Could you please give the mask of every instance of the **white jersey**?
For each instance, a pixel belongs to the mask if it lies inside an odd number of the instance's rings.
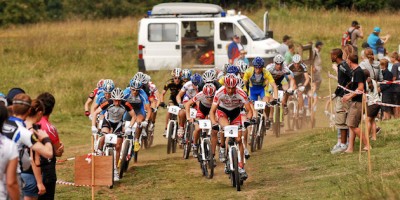
[[[185,92],[185,97],[189,99],[192,99],[198,92],[198,87],[193,85],[194,84],[190,81],[187,82],[182,86],[181,91],[184,92]]]
[[[244,104],[248,103],[248,98],[245,92],[241,89],[237,87],[235,91],[232,95],[228,95],[227,91],[225,87],[226,86],[222,86],[216,93],[214,97],[213,104],[218,105],[218,106],[227,110],[232,110],[237,108],[241,108]]]
[[[270,72],[276,82],[279,79],[283,76],[289,73],[292,74],[292,73],[289,68],[285,65],[283,65],[281,70],[276,70],[275,67],[275,63],[270,63],[272,64],[267,65],[266,69]]]
[[[12,141],[4,136],[0,134],[0,184],[0,199],[6,199],[7,195],[7,191],[5,185],[6,185],[5,180],[5,175],[6,169],[8,162],[16,158],[18,158],[19,153],[18,152],[16,144]]]
[[[195,102],[199,102],[203,105],[208,108],[211,108],[212,103],[212,99],[210,102],[206,97],[206,95],[202,92],[201,92],[197,94],[193,97],[192,101],[193,100]]]
[[[158,90],[155,84],[151,82],[149,82],[149,87],[150,95],[148,96],[155,96],[155,92],[159,91]]]

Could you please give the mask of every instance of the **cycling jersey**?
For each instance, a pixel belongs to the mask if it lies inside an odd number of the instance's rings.
[[[194,85],[191,81],[189,81],[185,83],[181,89],[181,91],[185,93],[183,100],[183,102],[187,102],[188,100],[193,98],[198,92],[198,87]]]
[[[303,83],[304,85],[305,79],[304,74],[308,73],[307,72],[307,66],[303,63],[302,62],[298,68],[297,69],[294,65],[294,63],[293,63],[288,66],[288,67],[290,71],[292,71],[296,84],[298,84]]]
[[[129,87],[124,90],[124,99],[128,102],[130,103],[134,110],[137,115],[140,114],[144,116],[146,116],[146,111],[145,113],[144,105],[145,105],[149,104],[148,97],[143,89],[140,89],[138,95],[134,96],[131,92],[131,90]],[[128,122],[130,120],[130,116],[128,115],[127,114],[125,118]]]
[[[108,100],[106,98],[105,96],[105,92],[101,90],[101,91],[99,90],[97,94],[96,104],[99,105]]]
[[[232,95],[228,95],[226,88],[223,85],[216,93],[213,100],[213,104],[218,105],[218,106],[227,110],[232,110],[236,108],[239,108],[244,104],[248,103],[248,98],[245,92],[241,89],[237,87],[236,86],[235,91]]]
[[[166,92],[169,88],[170,92],[170,101],[172,101],[174,105],[178,105],[177,100],[176,102],[176,97],[179,92],[184,84],[183,81],[180,81],[179,84],[175,84],[173,79],[171,79],[164,85],[164,89]]]
[[[109,99],[99,106],[102,110],[106,110],[108,114],[107,115],[105,119],[110,122],[115,123],[122,121],[123,116],[126,111],[130,112],[133,108],[131,104],[124,100],[121,100],[120,105],[118,106],[114,105],[113,100]]]
[[[281,83],[285,77],[287,80],[287,76],[292,74],[292,73],[289,69],[289,68],[284,65],[281,70],[276,70],[275,65],[275,63],[270,63],[266,68],[271,74],[274,79],[276,84],[278,85],[282,85],[282,83]]]
[[[150,91],[149,95],[149,99],[153,99],[157,100],[157,97],[155,96],[155,92],[159,91],[158,90],[155,84],[151,82],[149,82],[149,93]]]
[[[203,92],[200,92],[194,96],[192,100],[196,103],[199,102],[199,106],[197,108],[197,113],[196,117],[201,119],[205,119],[208,115],[211,108],[212,102],[212,98],[210,101],[207,97]]]
[[[263,70],[261,74],[256,74],[254,71],[254,67],[251,67],[246,70],[244,74],[243,80],[249,84],[249,94],[250,100],[254,101],[258,100],[258,97],[263,98],[270,95],[267,91],[269,90],[269,84],[266,84],[266,80],[269,83],[274,83],[275,81],[271,74],[268,70],[264,69]]]
[[[93,100],[96,95],[100,92],[102,91],[102,89],[96,88],[89,94],[88,98],[89,98]]]

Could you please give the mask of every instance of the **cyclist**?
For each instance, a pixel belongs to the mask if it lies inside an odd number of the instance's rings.
[[[100,107],[95,110],[94,115],[101,113],[103,111],[108,112],[104,120],[101,128],[101,132],[105,134],[111,133],[115,133],[118,137],[116,147],[116,152],[115,163],[118,163],[121,149],[122,142],[123,122],[123,117],[125,112],[128,112],[131,117],[134,118],[135,114],[131,105],[127,101],[123,100],[123,95],[124,97],[123,91],[119,88],[115,88],[111,94],[111,98],[102,103]],[[98,130],[96,126],[95,127],[96,119],[92,117],[92,133],[96,134]],[[115,166],[114,168],[114,180],[117,181],[119,180],[118,172]],[[100,137],[100,148],[104,146],[104,137]],[[125,134],[129,134],[133,131],[131,130],[125,130]],[[130,126],[135,122],[132,119]],[[98,152],[101,152],[101,149],[99,149]]]
[[[213,84],[209,83],[205,84],[201,92],[198,93],[191,99],[185,104],[185,108],[186,112],[187,120],[193,123],[193,119],[189,118],[190,114],[190,107],[194,104],[198,104],[197,108],[197,112],[196,119],[204,119],[208,118],[208,116],[212,103],[216,88]],[[193,152],[193,156],[197,158],[197,150],[198,146],[197,142],[199,139],[200,129],[198,125],[199,124],[195,124],[195,129],[193,133],[194,138],[193,147],[192,145]],[[217,131],[212,130],[212,136],[211,140],[213,156],[215,153],[215,149],[217,142]]]
[[[89,109],[90,105],[93,101],[98,92],[102,90],[102,88],[104,81],[103,79],[100,79],[97,84],[97,87],[89,94],[88,98],[85,103],[84,105],[85,113],[86,116],[89,117],[90,113]]]
[[[131,118],[131,116],[127,115],[124,116],[124,121],[132,121],[128,127],[128,128],[134,130],[135,135],[134,150],[136,152],[140,150],[140,146],[139,139],[141,134],[143,130],[146,130],[150,118],[150,114],[146,115],[146,112],[151,113],[152,110],[149,103],[148,98],[145,92],[142,88],[142,83],[138,80],[134,79],[130,81],[130,86],[124,90],[124,99],[132,105],[135,114],[135,118]],[[146,135],[146,132],[143,132],[143,135]],[[136,126],[132,126],[133,123]]]
[[[94,112],[101,104],[111,98],[111,93],[114,89],[115,87],[114,82],[110,79],[105,79],[103,85],[102,90],[99,91],[95,98],[95,102],[92,106],[92,112],[90,113],[94,113]],[[92,118],[98,119],[99,127],[103,126],[101,124],[103,120],[105,112],[104,110],[103,112],[99,113],[99,116],[95,115],[90,115],[89,117],[92,121]]]
[[[221,85],[218,81],[216,77],[217,75],[217,71],[214,69],[210,69],[206,71],[205,71],[202,76],[203,81],[199,86],[199,91],[203,91],[202,90],[205,84],[209,83],[213,84],[216,88],[218,90],[221,86]]]
[[[148,75],[145,74],[141,72],[137,72],[131,80],[137,80],[142,83],[143,83],[141,89],[145,92],[148,97],[150,96],[150,90],[149,85],[144,83],[144,81],[145,83]]]
[[[184,104],[192,98],[198,93],[198,85],[202,82],[202,78],[200,74],[196,73],[191,76],[190,81],[186,82],[181,89],[176,97],[176,100],[180,108],[182,108],[183,109],[179,111],[179,122],[178,137],[182,138],[184,131],[184,122],[186,118],[186,113],[184,109]]]
[[[240,111],[243,104],[247,111],[247,117],[250,118],[252,117],[252,110],[247,96],[243,90],[237,87],[238,80],[236,76],[232,74],[228,74],[224,80],[224,86],[219,89],[216,93],[214,97],[212,106],[210,112],[210,119],[213,125],[214,130],[219,130],[219,125],[223,128],[228,125],[235,125],[239,126],[242,124],[241,119]],[[247,174],[244,168],[244,150],[241,138],[242,132],[239,128],[238,136],[236,140],[239,146],[241,158],[241,162],[239,162],[239,172],[242,179],[247,179]],[[221,136],[220,161],[225,161],[225,140],[224,136]]]
[[[247,69],[244,74],[243,79],[245,87],[248,85],[249,89],[245,89],[249,92],[249,97],[251,101],[256,101],[260,98],[266,102],[270,102],[270,95],[268,91],[271,85],[273,90],[273,99],[270,104],[274,104],[277,102],[278,94],[278,89],[274,79],[271,74],[268,70],[264,68],[264,61],[261,57],[257,57],[252,61],[253,67]],[[266,128],[269,129],[271,120],[267,117],[266,124]],[[266,116],[270,115],[270,107],[265,107]]]
[[[239,68],[237,66],[233,65],[229,65],[226,70],[226,74],[235,74],[233,75],[238,76],[239,72]],[[222,76],[219,80],[219,83],[222,85],[224,85],[224,77],[226,76]]]
[[[288,95],[292,93],[295,87],[295,84],[293,76],[291,71],[286,67],[284,63],[284,59],[282,55],[279,54],[275,56],[273,60],[274,62],[268,65],[266,68],[271,74],[274,79],[276,86],[277,84],[278,90],[283,90],[282,81],[285,79],[289,81],[289,88],[287,89],[285,94],[282,100],[282,103],[284,108],[284,112],[285,116],[288,113],[287,104]]]
[[[236,62],[235,65],[238,66],[240,74],[240,78],[242,78],[243,80],[245,72],[248,68],[248,64],[242,60],[240,60]]]
[[[181,79],[181,69],[179,68],[175,68],[171,73],[172,78],[164,85],[164,88],[162,92],[159,106],[164,107],[166,107],[166,104],[164,102],[164,98],[167,91],[170,90],[170,96],[168,104],[170,105],[174,105],[178,106],[178,104],[176,100],[176,97],[183,85],[183,81]],[[163,134],[164,138],[166,135],[166,134],[168,122],[170,118],[170,113],[167,113],[166,117],[165,130]]]
[[[150,122],[148,129],[149,131],[153,131],[154,129],[154,125],[156,120],[157,110],[158,106],[159,106],[160,102],[159,100],[160,96],[159,92],[155,84],[151,82],[151,77],[148,75],[146,75],[146,77],[144,81],[143,80],[143,84],[148,84],[150,93],[149,98],[150,105],[152,110],[150,118],[151,119]]]
[[[183,69],[182,72],[182,81],[185,83],[189,81],[190,81],[190,76],[191,78],[192,74],[191,70],[187,69]]]
[[[303,114],[304,106],[304,104],[303,93],[307,93],[307,92],[310,88],[310,80],[309,76],[307,72],[307,66],[302,62],[302,58],[299,54],[295,54],[294,56],[293,54],[292,60],[293,62],[287,67],[293,72],[294,80],[295,84],[297,88],[299,107],[299,114]]]

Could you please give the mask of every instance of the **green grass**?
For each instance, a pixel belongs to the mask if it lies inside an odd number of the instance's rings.
[[[219,163],[214,180],[207,180],[200,176],[199,166],[193,159],[184,162],[180,154],[166,155],[165,139],[161,138],[163,127],[165,111],[161,109],[156,134],[156,146],[150,150],[141,151],[139,163],[130,168],[127,176],[112,190],[102,187],[97,188],[96,195],[102,199],[130,199],[134,197],[155,199],[212,198],[221,198],[235,199],[242,197],[248,199],[330,199],[398,199],[399,177],[398,145],[399,137],[397,120],[382,125],[384,133],[373,146],[372,155],[373,171],[372,176],[367,176],[367,166],[365,153],[360,164],[358,160],[358,154],[331,156],[329,150],[335,141],[336,134],[323,128],[327,125],[320,106],[318,113],[318,130],[286,134],[278,139],[268,135],[264,150],[253,154],[247,166],[250,177],[245,184],[243,192],[237,193],[229,185],[229,181]],[[90,122],[83,114],[83,105],[89,93],[101,78],[112,78],[118,87],[124,87],[137,70],[137,30],[139,17],[97,21],[70,21],[59,23],[44,23],[26,26],[18,26],[0,30],[0,91],[6,93],[11,87],[23,87],[33,98],[41,92],[48,91],[55,95],[57,103],[51,119],[60,132],[60,136],[66,147],[64,158],[88,153],[90,148]],[[325,43],[323,50],[324,78],[331,65],[329,54],[330,49],[339,47],[341,36],[353,20],[358,20],[364,27],[365,40],[375,26],[380,25],[383,34],[395,35],[400,24],[393,13],[362,14],[337,11],[315,11],[304,9],[272,9],[270,13],[270,24],[276,38],[279,42],[283,35],[288,34],[298,43],[321,40]],[[57,199],[90,199],[90,192],[88,188],[57,186]],[[59,180],[73,181],[73,161],[57,165]],[[151,73],[153,80],[160,88],[168,77],[165,72]],[[250,13],[245,13],[261,27],[263,10]],[[389,52],[396,50],[400,38],[392,37],[387,45]],[[326,79],[322,82],[321,95],[328,95],[328,85]]]

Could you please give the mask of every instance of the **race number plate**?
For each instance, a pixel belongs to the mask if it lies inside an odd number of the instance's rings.
[[[200,129],[211,129],[211,121],[209,120],[198,120]]]
[[[225,126],[224,129],[224,136],[227,137],[238,137],[238,126],[234,125],[228,125],[230,126]]]
[[[117,135],[115,134],[106,134],[105,137],[105,142],[108,144],[116,144],[117,142]]]
[[[278,91],[278,98],[281,102],[283,100],[284,92],[285,91],[279,90]]]
[[[255,101],[254,104],[254,109],[257,110],[261,110],[265,109],[266,103],[267,102],[259,101]]]
[[[177,106],[169,106],[168,111],[170,113],[175,115],[179,115],[178,114],[180,110],[181,109]]]
[[[190,108],[190,118],[195,119],[197,114],[197,110],[193,108]]]

